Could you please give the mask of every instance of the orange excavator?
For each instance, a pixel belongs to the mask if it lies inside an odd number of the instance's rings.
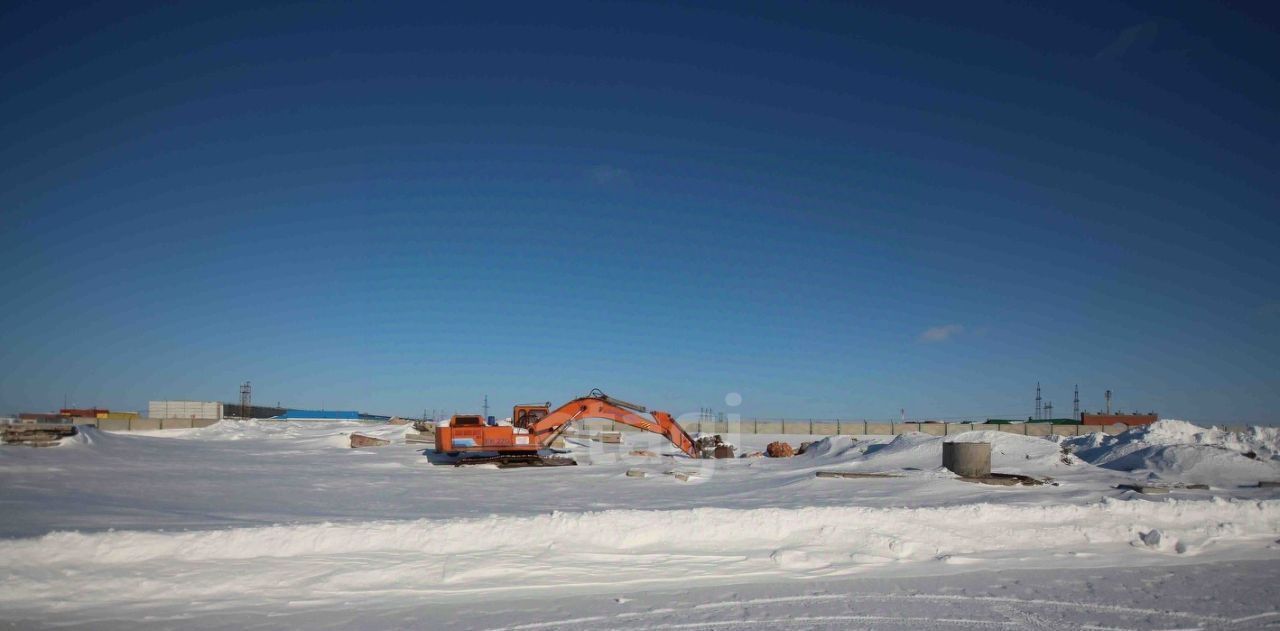
[[[488,425],[480,415],[454,415],[447,424],[438,426],[435,433],[435,452],[455,456],[462,453],[497,453],[494,457],[462,459],[455,464],[495,463],[501,466],[550,466],[576,464],[572,459],[541,457],[538,452],[546,449],[575,421],[592,418],[609,420],[664,436],[690,458],[699,458],[699,452],[694,441],[668,412],[653,410],[611,397],[596,389],[587,395],[568,402],[552,411],[550,404],[522,404],[514,406],[511,425]],[[652,420],[640,415],[648,413]]]

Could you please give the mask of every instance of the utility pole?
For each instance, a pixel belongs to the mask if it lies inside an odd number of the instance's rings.
[[[483,407],[484,413],[484,419],[487,421],[489,417],[489,404],[487,394],[484,397]]]
[[[1074,388],[1073,415],[1073,420],[1080,420],[1080,411],[1079,400],[1078,383]]]
[[[1044,414],[1044,416],[1047,420],[1053,418],[1052,412],[1053,408],[1052,401],[1046,403]]]
[[[1036,385],[1035,408],[1034,417],[1037,421],[1042,418],[1042,404],[1040,383],[1038,381]]]
[[[1106,410],[1106,414],[1109,415],[1111,414],[1111,405],[1112,393],[1110,390],[1106,390],[1105,392]]]

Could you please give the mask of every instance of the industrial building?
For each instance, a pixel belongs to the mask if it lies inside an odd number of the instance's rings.
[[[219,420],[223,418],[223,404],[219,402],[189,401],[148,401],[148,417],[156,419],[212,419]]]
[[[1144,413],[1096,413],[1082,412],[1080,422],[1084,425],[1105,425],[1124,424],[1128,426],[1153,424],[1158,420],[1158,416],[1155,412]]]
[[[283,413],[273,417],[273,420],[320,420],[383,421],[391,420],[389,416],[366,414],[355,411],[305,410],[301,409],[288,409]]]

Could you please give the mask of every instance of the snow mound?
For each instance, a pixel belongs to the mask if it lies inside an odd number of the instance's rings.
[[[1162,479],[1187,483],[1222,484],[1241,484],[1280,478],[1280,428],[1251,427],[1247,432],[1231,432],[1216,428],[1205,428],[1180,420],[1163,420],[1148,426],[1135,428],[1114,436],[1097,433],[1061,441],[1079,458],[1094,465],[1110,469],[1137,473],[1153,480]]]
[[[839,459],[852,452],[860,455],[868,447],[860,444],[850,436],[830,436],[817,441],[810,444],[803,453],[795,457],[811,459]]]
[[[88,425],[77,426],[77,433],[60,441],[59,447],[90,447],[104,444],[108,444],[118,439],[118,437],[108,432],[103,432],[94,426]]]
[[[576,585],[614,584],[621,589],[644,581],[715,579],[770,576],[804,578],[865,573],[881,576],[950,560],[982,562],[989,568],[1024,566],[1029,560],[1060,565],[1071,559],[1086,565],[1109,563],[1110,554],[1134,549],[1169,557],[1203,554],[1241,557],[1254,553],[1256,539],[1273,537],[1280,514],[1280,500],[1134,501],[1108,499],[1083,506],[979,505],[926,508],[860,506],[736,509],[708,508],[662,511],[626,510],[457,519],[308,524],[177,532],[57,532],[36,538],[0,541],[6,571],[0,575],[0,608],[34,600],[66,602],[65,593],[74,594],[77,607],[99,603],[161,601],[187,603],[221,593],[251,599],[268,594],[319,594],[342,598],[408,589],[419,595]],[[49,590],[50,576],[57,576],[59,590]],[[241,570],[252,559],[255,572]]]
[[[919,432],[911,432],[898,435],[886,443],[858,442],[847,436],[827,437],[812,444],[797,458],[814,460],[814,464],[830,465],[847,463],[865,471],[916,470],[932,471],[941,468],[943,442],[983,442],[992,444],[992,467],[1005,471],[1021,473],[1023,469],[1041,470],[1063,466],[1061,448],[1055,443],[1042,438],[995,431],[974,431],[944,438]]]
[[[412,425],[392,425],[378,422],[360,421],[294,421],[259,419],[244,420],[222,420],[206,427],[187,430],[165,430],[147,433],[147,436],[193,440],[222,441],[264,440],[319,444],[348,447],[349,435],[355,432],[379,438],[394,440],[401,439],[412,429]]]

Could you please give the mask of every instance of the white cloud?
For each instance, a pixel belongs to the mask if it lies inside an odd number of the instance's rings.
[[[919,337],[919,341],[926,343],[932,343],[943,342],[965,331],[963,326],[959,324],[947,324],[938,326],[931,327],[922,332]]]

